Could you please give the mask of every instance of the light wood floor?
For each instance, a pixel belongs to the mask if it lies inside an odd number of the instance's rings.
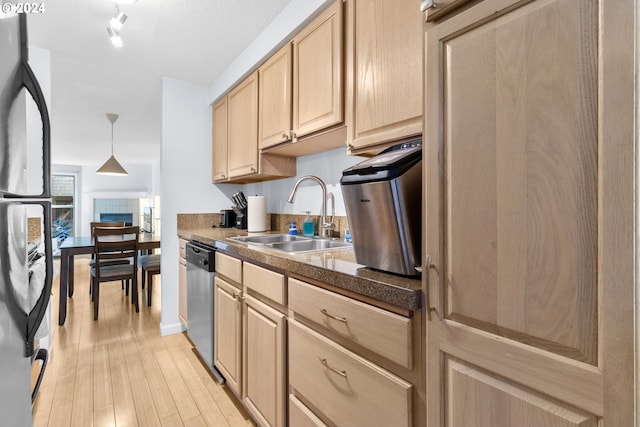
[[[102,284],[98,321],[93,321],[93,307],[88,290],[89,271],[85,259],[77,258],[75,265],[75,294],[69,301],[67,318],[65,326],[57,326],[58,278],[54,278],[53,311],[53,353],[34,407],[34,425],[58,427],[69,426],[217,426],[245,426],[253,424],[227,388],[216,383],[193,352],[191,343],[183,333],[163,337],[159,335],[160,312],[160,276],[154,276],[153,307],[146,307],[146,294],[140,293],[140,312],[136,313],[118,282]]]

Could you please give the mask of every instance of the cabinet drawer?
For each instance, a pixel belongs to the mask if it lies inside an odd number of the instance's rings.
[[[318,417],[293,395],[289,395],[289,425],[297,427],[327,427]]]
[[[412,320],[334,293],[295,279],[289,279],[289,308],[298,314],[321,325],[338,334],[404,367],[411,369],[413,364],[412,355]]]
[[[217,273],[222,275],[229,279],[234,281],[238,283],[242,283],[242,261],[216,251],[215,256],[215,260],[216,264],[215,268]]]
[[[294,320],[290,321],[289,362],[289,373],[290,385],[314,407],[338,426],[408,426],[412,424],[412,385],[330,340]]]
[[[243,284],[247,286],[247,288],[259,293],[264,296],[280,304],[284,305],[286,301],[286,295],[283,275],[249,263],[245,263],[243,270]]]

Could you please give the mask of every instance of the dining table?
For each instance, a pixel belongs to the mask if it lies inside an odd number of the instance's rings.
[[[58,325],[64,325],[67,313],[67,299],[73,297],[74,289],[74,255],[92,254],[95,249],[94,241],[92,237],[88,236],[68,236],[59,247],[60,253],[59,308],[59,314]],[[160,236],[158,235],[146,232],[140,232],[139,237],[138,246],[140,251],[146,251],[152,253],[154,249],[160,248]]]

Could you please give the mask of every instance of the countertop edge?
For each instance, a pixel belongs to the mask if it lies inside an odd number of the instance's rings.
[[[411,311],[420,311],[422,306],[422,290],[419,278],[406,278],[378,271],[353,263],[356,268],[357,273],[369,276],[365,277],[315,265],[298,260],[272,250],[261,250],[245,243],[228,241],[227,234],[231,233],[237,235],[247,234],[239,230],[231,229],[214,229],[205,232],[196,230],[178,229],[177,235],[186,240],[194,240],[210,245],[223,252],[279,270],[283,272],[288,272],[303,280],[305,278],[324,283],[352,294],[360,295],[391,306]],[[398,286],[393,284],[394,281],[403,281],[412,286]]]

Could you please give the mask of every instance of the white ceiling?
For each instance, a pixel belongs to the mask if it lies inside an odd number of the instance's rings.
[[[161,119],[161,78],[165,76],[205,85],[209,85],[282,10],[291,0],[138,0],[134,4],[118,6],[128,17],[121,32],[124,46],[118,49],[111,45],[106,30],[109,19],[113,16],[115,3],[110,0],[57,0],[45,2],[45,13],[28,15],[29,45],[51,50],[51,81],[52,163],[57,164],[80,165],[99,165],[107,159],[111,150],[111,129],[105,113],[114,113],[121,116],[114,126],[114,154],[121,163],[151,163],[160,157]]]

